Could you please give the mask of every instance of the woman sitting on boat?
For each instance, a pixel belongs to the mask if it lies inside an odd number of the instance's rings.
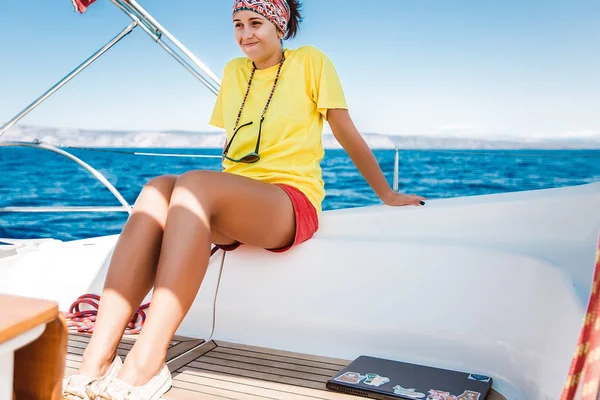
[[[171,376],[165,362],[168,345],[195,299],[206,271],[213,243],[226,250],[232,250],[242,243],[276,252],[283,252],[311,238],[318,228],[322,202],[325,196],[320,163],[324,155],[322,136],[324,120],[328,121],[334,135],[382,202],[390,206],[423,205],[424,197],[397,193],[390,188],[372,153],[351,120],[341,84],[332,61],[322,52],[313,46],[304,46],[294,50],[282,47],[283,40],[295,36],[301,19],[298,0],[234,0],[232,19],[235,39],[246,56],[233,59],[224,68],[222,83],[210,121],[212,125],[226,130],[226,138],[221,171],[189,171],[180,176],[160,176],[149,181],[141,192],[116,246],[110,265],[94,331],[79,371],[65,383],[64,399],[159,399],[171,386]],[[127,324],[151,288],[154,288],[147,320],[140,335],[123,364],[115,351]]]

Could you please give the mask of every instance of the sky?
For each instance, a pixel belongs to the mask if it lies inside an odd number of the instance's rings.
[[[434,0],[303,0],[303,20],[297,38],[283,43],[288,49],[308,44],[318,47],[333,60],[342,81],[353,120],[361,133],[433,136],[570,138],[600,136],[600,2],[596,0]],[[207,123],[216,97],[138,28],[24,119],[19,124],[67,128],[107,130],[163,130],[216,131]],[[83,16],[74,12],[70,0],[1,0],[0,5],[0,122],[9,120],[128,25],[129,18],[107,0],[98,0]],[[244,56],[232,37],[231,0],[139,0],[140,4],[220,77],[224,65],[233,57]]]

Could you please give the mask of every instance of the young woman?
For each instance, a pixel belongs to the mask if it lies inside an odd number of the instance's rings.
[[[349,115],[341,84],[333,64],[326,55],[314,47],[306,46],[293,50],[282,48],[282,40],[295,36],[301,19],[298,0],[234,0],[232,16],[235,39],[246,56],[229,61],[224,70],[222,84],[211,118],[211,125],[226,129],[226,143],[223,153],[223,171],[191,171],[179,176],[163,176],[152,179],[143,189],[115,248],[102,296],[95,328],[79,371],[65,383],[64,399],[159,399],[171,386],[171,377],[165,363],[168,345],[195,298],[209,262],[211,242],[231,251],[241,243],[279,252],[310,239],[317,229],[324,193],[320,162],[324,154],[321,139],[324,120],[328,121],[333,133],[377,195],[387,206],[423,205],[426,198],[394,192],[385,179],[372,153],[356,129]],[[152,286],[154,290],[144,328],[123,365],[115,352],[126,325]]]

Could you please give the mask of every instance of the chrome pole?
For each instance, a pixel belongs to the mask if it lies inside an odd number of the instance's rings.
[[[161,32],[156,28],[143,16],[141,16],[137,10],[133,10],[128,4],[123,4],[121,0],[110,0],[114,4],[133,20],[139,23],[141,28],[152,37],[153,40],[157,43],[187,70],[196,78],[200,81],[217,96],[219,88],[213,85],[214,84],[200,74],[186,61],[178,54],[171,49],[168,45],[161,40]],[[152,25],[149,27],[146,25]]]
[[[138,23],[134,21],[114,38],[70,73],[22,111],[16,116],[3,126],[0,129],[0,136],[1,136],[16,123],[63,86],[111,48],[134,29]]]
[[[153,25],[157,27],[159,31],[167,37],[171,41],[187,56],[200,68],[220,86],[222,81],[218,78],[215,74],[211,72],[209,68],[201,61],[156,20],[143,8],[134,0],[127,0],[130,5]]]
[[[120,193],[102,174],[79,158],[54,146],[40,142],[36,140],[32,143],[24,142],[0,142],[0,147],[23,147],[38,148],[59,154],[73,161],[88,171],[110,191],[122,205],[125,210],[130,214],[132,214],[132,208]]]
[[[126,0],[110,0],[134,20],[137,20],[131,16],[133,15],[136,17],[139,23],[140,23],[150,31],[152,32],[153,36],[159,38],[160,34],[159,30],[134,9],[128,4]]]
[[[393,190],[397,192],[399,189],[399,149],[397,145],[395,148],[394,173],[393,184]]]

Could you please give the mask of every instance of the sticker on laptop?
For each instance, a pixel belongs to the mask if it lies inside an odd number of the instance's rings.
[[[390,382],[390,378],[380,376],[377,374],[372,373],[368,373],[365,378],[364,383],[368,385],[378,387],[386,383]]]
[[[487,376],[475,374],[470,374],[468,378],[468,379],[483,382],[490,382],[491,378]]]
[[[355,372],[345,372],[345,373],[333,379],[336,381],[352,384],[359,384],[362,380],[366,378],[366,376]]]
[[[450,392],[443,391],[431,389],[430,391],[429,389],[429,395],[426,400],[457,400],[456,396],[450,394]]]
[[[473,391],[467,390],[465,390],[461,395],[457,397],[457,400],[479,400],[480,394],[481,393]]]
[[[433,389],[429,391],[429,395],[426,400],[479,400],[480,396],[479,392],[469,390],[465,390],[461,395],[457,396],[453,395],[446,391],[434,390]]]
[[[399,385],[395,385],[393,388],[394,394],[402,395],[408,397],[415,399],[420,399],[425,397],[425,394],[420,392],[416,392],[414,388],[406,389]]]

